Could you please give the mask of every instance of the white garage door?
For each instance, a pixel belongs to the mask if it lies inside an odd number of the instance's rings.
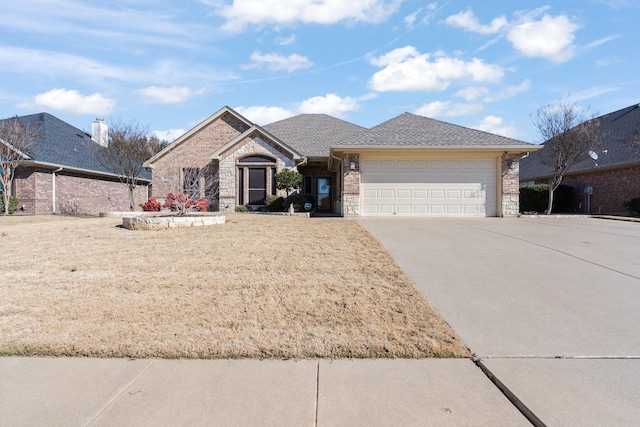
[[[468,216],[473,217],[496,216],[496,159],[422,159],[377,160],[361,158],[361,211],[363,216],[388,215],[436,216]]]

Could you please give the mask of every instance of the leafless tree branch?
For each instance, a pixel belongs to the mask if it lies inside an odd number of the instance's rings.
[[[0,121],[0,183],[3,189],[2,193],[4,205],[4,215],[9,214],[9,208],[10,190],[12,186],[16,167],[24,160],[28,160],[30,155],[35,151],[40,134],[39,130],[33,128],[26,124],[21,122],[18,117],[14,117]]]
[[[596,151],[600,142],[599,134],[600,126],[599,120],[594,116],[586,117],[586,111],[581,110],[576,104],[564,99],[553,105],[549,105],[538,110],[532,118],[533,123],[544,142],[544,148],[539,152],[541,162],[552,169],[552,181],[549,187],[549,202],[546,214],[551,214],[554,192],[561,183],[564,176],[569,171],[577,164],[589,158],[589,151]]]

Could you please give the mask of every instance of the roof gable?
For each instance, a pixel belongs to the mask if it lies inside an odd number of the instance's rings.
[[[398,116],[360,133],[346,140],[341,141],[334,146],[369,146],[392,147],[467,147],[471,148],[476,147],[536,147],[536,145],[498,135],[445,122],[409,113],[404,113]]]
[[[302,157],[300,153],[288,146],[265,130],[257,125],[253,125],[253,126],[229,142],[212,153],[210,157],[213,159],[218,159],[233,148],[242,142],[245,138],[250,137],[256,133],[269,140],[276,145],[282,148],[284,151],[289,153],[294,160]]]
[[[225,106],[188,131],[144,163],[144,167],[153,167],[153,165],[156,161],[187,141],[192,137],[217,120],[221,118],[226,114],[229,114],[233,116],[249,128],[253,127],[255,125],[244,117],[229,107]]]

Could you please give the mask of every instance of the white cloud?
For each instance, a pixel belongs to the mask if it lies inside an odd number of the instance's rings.
[[[152,131],[151,134],[155,136],[162,141],[166,141],[173,142],[187,131],[184,129],[168,129],[163,131],[157,130]]]
[[[476,114],[483,111],[484,107],[480,104],[463,104],[453,103],[449,101],[435,101],[424,105],[415,110],[415,114],[427,117],[452,117]]]
[[[489,115],[483,119],[476,125],[471,127],[476,129],[508,137],[515,138],[520,134],[515,127],[506,125],[503,123],[504,119],[497,116]]]
[[[291,117],[296,113],[280,107],[257,106],[245,107],[241,106],[233,109],[245,117],[252,122],[259,125],[263,125],[271,123]]]
[[[276,40],[277,44],[278,44],[282,46],[287,46],[295,43],[296,41],[296,36],[297,35],[293,34],[291,36],[284,38],[285,37],[281,37]]]
[[[463,98],[468,101],[474,101],[480,98],[485,96],[489,93],[488,89],[484,87],[472,86],[468,86],[456,92],[455,95],[459,97]]]
[[[310,67],[314,64],[307,58],[298,54],[293,54],[286,56],[274,53],[262,55],[258,50],[251,55],[252,63],[242,66],[243,69],[261,68],[265,66],[271,71],[279,71],[283,70],[288,72],[292,72],[301,69],[305,69]]]
[[[574,54],[575,48],[573,41],[575,37],[574,34],[580,27],[565,15],[559,15],[555,17],[545,14],[539,21],[531,21],[527,20],[514,26],[508,33],[507,38],[512,44],[514,48],[527,57],[541,57],[553,62],[565,62],[572,58]]]
[[[231,4],[217,0],[200,0],[205,4],[211,6],[227,21],[222,28],[229,31],[241,31],[249,25],[255,25],[259,27],[266,24],[293,24],[297,22],[323,24],[333,24],[344,21],[351,22],[382,22],[392,14],[396,12],[402,0],[352,0],[348,1],[336,0],[297,0],[293,1],[271,0],[232,0]]]
[[[511,22],[504,16],[500,16],[492,20],[489,25],[484,25],[479,22],[471,9],[446,17],[445,22],[450,26],[485,35],[501,33],[500,35],[482,46],[479,50],[484,50],[498,41],[504,34],[515,49],[527,57],[541,57],[553,62],[565,62],[573,57],[575,50],[574,41],[575,33],[580,27],[572,19],[565,15],[552,16],[546,13],[549,7],[545,6],[535,9],[516,12]],[[609,41],[613,38],[609,37],[596,42],[601,44]]]
[[[532,87],[532,83],[530,79],[526,79],[520,84],[506,87],[505,89],[492,94],[483,98],[483,102],[494,102],[510,98],[515,96],[521,93],[526,92]]]
[[[444,22],[449,25],[455,27],[468,31],[475,32],[481,34],[493,34],[497,33],[503,29],[509,24],[505,16],[501,16],[493,19],[489,25],[481,25],[471,9],[467,9],[466,11],[447,17]]]
[[[307,114],[315,113],[316,114],[326,114],[338,117],[344,116],[346,112],[358,110],[359,106],[358,101],[351,97],[341,97],[335,94],[328,94],[325,96],[320,96],[309,98],[301,103],[298,109],[300,113]]]
[[[405,16],[404,20],[405,24],[408,28],[413,28],[413,26],[416,20],[418,15],[422,10],[424,8],[419,8],[419,9],[409,15]]]
[[[169,104],[180,103],[185,101],[197,94],[202,93],[194,91],[188,87],[180,87],[176,86],[170,87],[163,87],[152,86],[138,90],[138,93],[144,98],[144,102],[152,103]]]
[[[366,101],[375,98],[377,95],[373,93],[357,98],[349,97],[342,97],[331,93],[324,96],[318,96],[307,99],[301,102],[295,110],[289,110],[284,108],[272,106],[265,106],[237,107],[233,109],[244,116],[249,120],[259,125],[263,125],[271,123],[301,114],[327,114],[336,117],[342,117],[348,112],[358,110],[360,106],[358,101]]]
[[[0,62],[3,71],[27,74],[34,76],[44,75],[48,78],[76,78],[92,84],[108,79],[145,84],[198,80],[207,81],[222,81],[232,80],[237,77],[226,70],[216,70],[200,65],[187,67],[183,62],[175,61],[160,61],[149,64],[146,68],[139,66],[134,67],[118,66],[112,65],[81,56],[52,51],[0,46]]]
[[[372,64],[384,68],[373,75],[369,83],[370,87],[377,91],[408,91],[431,90],[443,91],[448,88],[453,80],[471,80],[477,82],[497,83],[503,77],[504,71],[501,66],[485,63],[482,59],[474,58],[468,62],[455,58],[444,56],[435,57],[431,62],[429,54],[420,54],[413,46],[407,46],[392,51],[379,57],[374,57],[369,60]]]
[[[75,114],[89,114],[98,116],[110,114],[115,107],[117,101],[106,97],[99,93],[95,93],[90,95],[84,95],[77,91],[60,88],[61,89],[54,89],[44,93],[36,95],[31,103],[23,104],[22,107],[34,107],[34,106],[47,108],[52,110]]]

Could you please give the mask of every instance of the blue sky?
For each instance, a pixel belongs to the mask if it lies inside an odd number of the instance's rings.
[[[369,128],[406,111],[527,141],[540,142],[530,119],[537,109],[567,97],[594,113],[604,114],[640,102],[640,55],[638,51],[640,0],[487,1],[343,0],[117,0],[102,2],[74,0],[26,0],[0,3],[0,118],[46,111],[86,131],[94,118],[142,124],[165,139],[173,139],[227,104],[260,125],[302,113],[326,113]]]

